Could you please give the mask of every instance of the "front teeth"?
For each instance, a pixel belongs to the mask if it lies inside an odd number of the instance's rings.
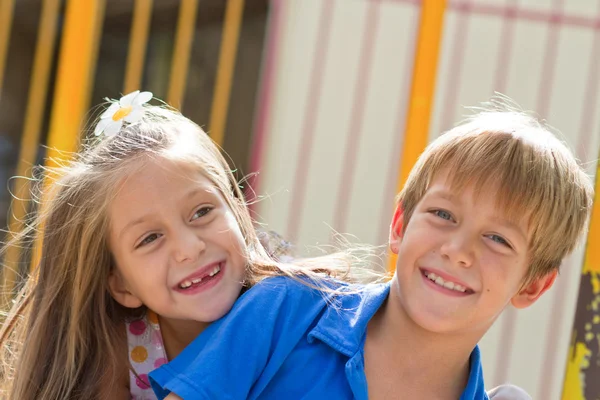
[[[211,272],[209,275],[211,277],[215,275],[219,272],[220,272],[220,265],[217,265]]]
[[[184,282],[180,284],[180,288],[184,289],[188,288],[193,284],[192,281],[191,281],[187,280],[189,281],[184,281]]]
[[[447,282],[442,278],[433,273],[425,273],[425,275],[428,279],[432,281],[438,285],[446,288],[451,290],[458,291],[463,293],[467,290],[464,286],[451,282]]]
[[[193,285],[200,283],[202,280],[202,278],[197,278],[193,280],[187,280],[182,283],[179,285],[181,289],[186,289],[192,286]],[[212,277],[218,273],[219,273],[221,269],[219,264],[207,275],[211,277]]]

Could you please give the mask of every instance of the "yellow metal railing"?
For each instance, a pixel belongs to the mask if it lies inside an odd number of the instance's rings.
[[[2,90],[4,78],[4,73],[10,38],[14,8],[14,0],[0,0],[0,94]]]
[[[168,93],[167,98],[167,102],[174,107],[181,109],[183,104],[183,100],[185,93],[185,85],[187,78],[189,64],[189,60],[192,46],[198,5],[198,0],[181,0],[178,21],[178,25],[175,40],[175,49],[173,54]]]
[[[223,31],[221,47],[214,92],[209,126],[211,138],[222,147],[229,103],[239,37],[243,14],[244,0],[228,0],[223,27]]]
[[[61,37],[47,139],[47,166],[52,167],[56,166],[55,160],[68,161],[69,154],[77,149],[83,122],[89,106],[104,18],[105,0],[66,0]],[[9,220],[9,240],[15,234],[23,230],[31,202],[29,177],[40,147],[41,133],[52,67],[60,16],[62,0],[42,0],[42,5],[24,124],[16,170],[16,175],[24,178],[14,180],[13,192],[16,198],[12,202]],[[243,14],[244,0],[227,0],[217,76],[215,84],[210,120],[216,142],[221,145],[223,141]],[[183,103],[198,10],[198,0],[181,0],[175,36],[167,98],[168,103],[180,109]],[[135,0],[123,86],[123,93],[141,89],[154,0]],[[2,307],[6,308],[17,284],[20,263],[27,263],[19,246],[8,247],[3,259]],[[0,0],[0,87],[1,91],[14,13],[15,0]],[[35,243],[29,264],[31,269],[39,262],[41,243]]]
[[[95,70],[104,12],[105,0],[68,0],[61,42],[61,46],[47,142],[48,149],[46,160],[46,167],[58,167],[57,160],[66,161],[68,154],[76,151],[80,138],[81,124],[89,106],[90,93]],[[38,264],[41,254],[41,240],[35,243],[30,269],[32,269]]]
[[[435,90],[436,76],[442,37],[443,24],[446,5],[446,0],[424,0],[422,6],[416,46],[416,50],[413,68],[413,75],[408,108],[403,150],[402,154],[397,186],[397,193],[402,189],[413,166],[421,153],[426,147],[428,140],[432,106]],[[388,265],[388,271],[395,271],[397,258],[395,254],[390,253]]]
[[[65,159],[65,154],[76,150],[83,121],[89,107],[105,10],[105,0],[65,0],[64,24],[59,28],[62,0],[41,0],[41,11],[19,153],[15,172],[17,176],[27,177],[36,162],[42,131],[58,31],[62,30],[47,139],[49,166],[54,166],[53,158]],[[410,170],[427,144],[446,6],[446,0],[422,0],[421,11],[405,132],[405,138],[397,185],[397,192],[404,186]],[[600,362],[599,354],[592,349],[592,343],[600,343],[600,210],[595,205],[592,215],[582,274],[582,283],[577,313],[563,387],[563,399],[582,400],[586,398],[585,391],[595,377],[588,374],[590,365]],[[211,136],[216,143],[223,145],[244,11],[245,0],[227,0],[217,70],[210,113],[209,126]],[[167,102],[180,109],[183,105],[199,6],[198,0],[180,0],[167,96]],[[154,0],[135,0],[123,86],[124,94],[141,88],[154,4]],[[30,180],[22,178],[14,180],[13,192],[15,196],[9,217],[9,231],[14,234],[23,230],[30,204]],[[2,307],[6,308],[18,282],[19,264],[28,262],[18,246],[8,248],[3,260]],[[0,95],[2,91],[14,17],[15,0],[0,0]],[[36,243],[30,265],[34,267],[39,259],[40,243]],[[596,175],[596,190],[600,190],[600,168]],[[396,258],[390,257],[389,269],[394,270]]]
[[[29,175],[28,171],[35,164],[40,140],[43,116],[46,105],[47,92],[56,38],[56,32],[60,2],[60,0],[44,0],[43,2],[31,77],[23,131],[21,139],[19,156],[17,161],[16,176],[21,177],[14,181],[14,190],[15,198],[12,204],[9,220],[9,232],[13,233],[22,232],[30,201],[30,180],[25,178]],[[7,304],[15,286],[18,270],[22,255],[20,246],[12,246],[7,249],[4,259],[2,294],[2,305]]]
[[[134,91],[140,89],[141,82],[143,71],[144,61],[146,53],[152,10],[153,0],[136,0],[133,16],[133,20],[130,38],[129,49],[126,68],[126,72],[123,93],[129,93]]]

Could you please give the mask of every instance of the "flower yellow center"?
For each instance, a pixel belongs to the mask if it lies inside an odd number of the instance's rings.
[[[112,116],[113,121],[118,121],[123,118],[130,114],[132,110],[132,106],[128,106],[126,107],[122,107],[114,113],[113,118]]]

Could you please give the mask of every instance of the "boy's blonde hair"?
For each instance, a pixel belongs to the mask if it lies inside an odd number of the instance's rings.
[[[412,170],[405,186],[398,196],[397,201],[403,208],[405,229],[416,206],[424,195],[435,176],[443,171],[448,172],[449,184],[456,190],[461,190],[468,185],[474,185],[476,195],[483,190],[496,189],[496,206],[513,220],[527,219],[530,237],[529,250],[530,264],[524,282],[541,277],[559,268],[563,258],[574,250],[585,230],[593,199],[593,187],[589,178],[568,149],[548,128],[531,115],[497,104],[494,109],[481,111],[441,136],[428,146]]]

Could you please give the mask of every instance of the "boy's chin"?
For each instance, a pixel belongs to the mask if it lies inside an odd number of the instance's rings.
[[[448,334],[461,333],[465,327],[454,318],[450,318],[446,316],[437,316],[433,314],[416,313],[416,315],[411,316],[412,321],[420,328],[425,331],[432,334]]]
[[[441,308],[437,308],[432,304],[428,304],[418,303],[406,308],[406,312],[409,317],[416,326],[425,331],[434,334],[464,334],[468,332],[473,332],[473,325],[465,318],[465,314],[459,311],[449,312]]]
[[[414,323],[423,330],[432,334],[443,335],[459,336],[472,338],[478,341],[492,325],[494,321],[477,321],[469,320],[463,315],[450,315],[437,312],[418,310],[408,314]]]

